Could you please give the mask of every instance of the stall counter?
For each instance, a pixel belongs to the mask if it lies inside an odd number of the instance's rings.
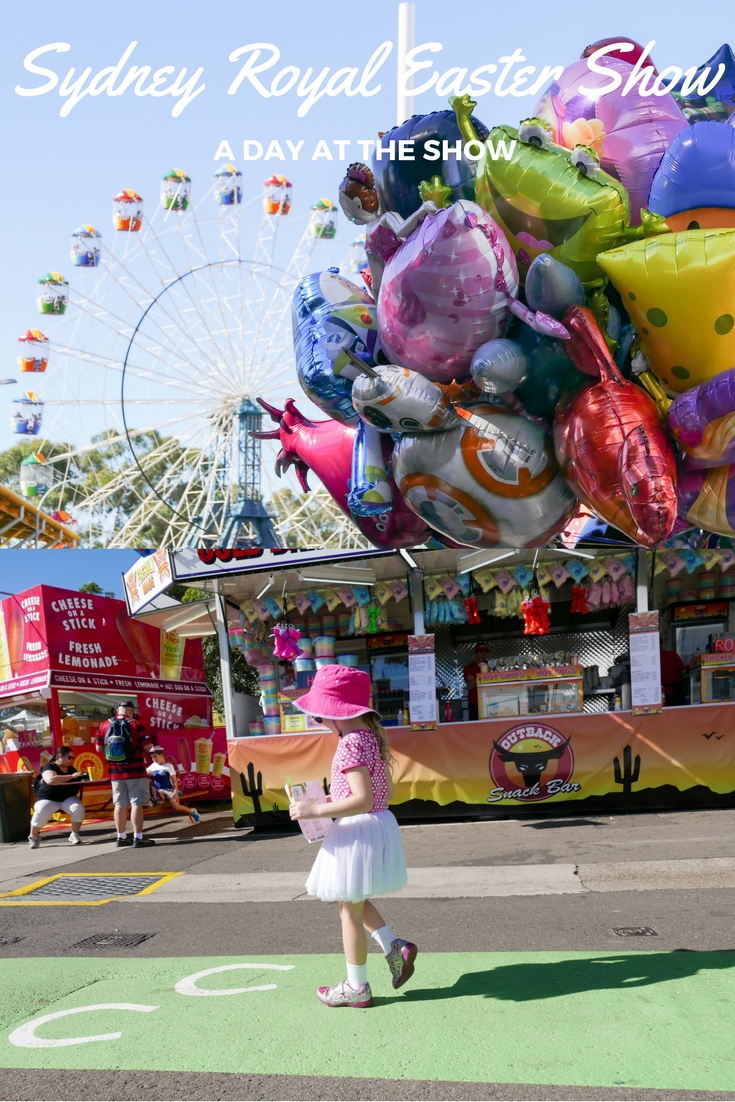
[[[735,703],[666,708],[661,714],[634,716],[630,712],[522,717],[440,725],[435,731],[414,732],[407,728],[391,728],[388,739],[396,762],[394,769],[395,795],[390,806],[400,821],[430,817],[484,817],[525,814],[537,815],[563,808],[583,812],[612,809],[735,806]],[[228,748],[235,825],[275,825],[289,820],[284,789],[287,776],[295,783],[319,778],[327,789],[337,736],[320,733],[229,739]]]
[[[227,763],[225,728],[199,728],[154,732],[155,739],[165,750],[167,760],[176,768],[182,797],[188,801],[227,800],[230,796],[229,767]],[[89,773],[92,784],[85,784],[82,796],[88,818],[106,814],[111,808],[111,788],[105,758],[91,745],[72,745],[75,755],[73,764],[76,771]],[[19,750],[0,754],[0,772],[9,773],[19,769],[36,773],[51,759],[50,751],[38,745],[37,740],[25,739],[24,735],[36,732],[19,732]]]

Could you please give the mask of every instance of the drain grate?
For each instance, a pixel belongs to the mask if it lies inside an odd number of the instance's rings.
[[[0,947],[15,944],[23,940],[23,936],[0,936]]]
[[[125,934],[113,933],[93,935],[73,944],[70,948],[87,950],[98,949],[113,949],[134,947],[154,937],[155,933],[131,934]]]
[[[632,926],[626,927],[614,928],[614,932],[618,935],[623,937],[646,936],[658,936],[657,932],[652,928],[647,926]]]
[[[0,905],[83,903],[93,905],[119,898],[134,896],[150,890],[171,877],[171,873],[145,874],[98,874],[62,873],[15,891],[0,896]]]
[[[145,876],[93,875],[80,877],[61,874],[57,878],[26,893],[26,899],[33,902],[48,901],[94,901],[106,898],[134,895],[156,883],[161,877],[154,875]]]

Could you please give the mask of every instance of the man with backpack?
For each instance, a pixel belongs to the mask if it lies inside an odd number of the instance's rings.
[[[131,700],[119,704],[114,717],[100,725],[96,739],[96,749],[105,757],[112,786],[115,825],[117,830],[117,848],[131,844],[126,829],[129,808],[134,834],[133,843],[134,849],[156,845],[154,840],[143,836],[144,808],[150,804],[149,784],[142,753],[150,753],[152,743],[142,724],[135,719],[135,707]]]

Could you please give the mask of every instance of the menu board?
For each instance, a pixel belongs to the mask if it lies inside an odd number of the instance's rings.
[[[658,611],[629,614],[629,628],[632,714],[637,715],[659,712],[662,710],[662,697],[660,655],[659,616]]]
[[[434,730],[437,725],[436,680],[434,634],[429,635],[408,636],[409,683],[409,711],[411,730]]]

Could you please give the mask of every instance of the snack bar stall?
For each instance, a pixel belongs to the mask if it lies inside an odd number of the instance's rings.
[[[90,775],[82,793],[89,814],[106,814],[112,802],[105,758],[95,749],[94,741],[100,724],[111,716],[119,702],[131,700],[140,720],[177,770],[182,796],[197,799],[227,799],[230,793],[224,728],[212,727],[211,693],[206,683],[200,639],[187,637],[185,628],[165,631],[132,619],[123,601],[41,585],[0,602],[0,716],[4,753],[0,753],[0,773],[30,770],[37,773],[63,743],[75,749],[74,768]]]
[[[728,591],[735,553],[724,551],[688,558],[686,551],[652,553],[621,544],[581,545],[577,548],[551,547],[534,551],[404,550],[395,552],[268,549],[170,552],[168,577],[213,594],[217,612],[216,630],[260,672],[260,713],[245,724],[230,707],[227,719],[234,816],[238,825],[284,823],[287,819],[286,780],[327,782],[336,739],[293,705],[321,665],[334,662],[365,669],[371,676],[374,705],[382,714],[396,761],[394,811],[400,820],[431,816],[475,816],[577,809],[735,805],[735,726],[728,696],[697,703],[689,692],[690,670],[680,680],[682,706],[662,709],[661,658],[675,643],[683,608],[696,626],[701,593]],[[730,625],[731,598],[722,599],[723,615],[711,622],[712,646]],[[135,614],[144,621],[167,615],[142,604]],[[477,720],[468,693],[472,670],[477,692]],[[672,583],[686,569],[686,587]],[[226,646],[222,684],[228,677]],[[722,738],[699,737],[715,730]]]

